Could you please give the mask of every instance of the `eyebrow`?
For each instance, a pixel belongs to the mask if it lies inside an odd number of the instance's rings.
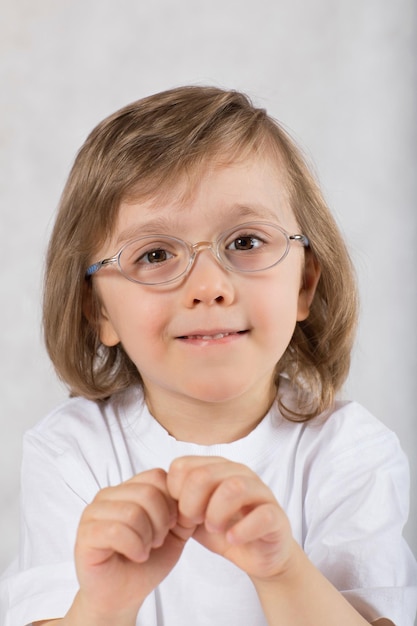
[[[177,219],[168,218],[163,216],[159,216],[154,219],[152,219],[144,223],[137,223],[130,226],[119,233],[116,241],[116,245],[120,245],[134,238],[154,234],[170,234],[175,227],[175,223]]]
[[[122,245],[126,242],[135,238],[155,234],[167,234],[171,235],[182,228],[182,223],[181,216],[177,214],[175,216],[158,216],[143,223],[137,223],[130,226],[120,232],[116,241],[116,246]],[[279,222],[278,211],[272,210],[264,205],[253,205],[233,204],[227,211],[221,213],[221,220],[226,216],[230,222],[229,226],[233,226],[237,220],[271,220],[274,222]],[[226,224],[222,229],[228,229]]]
[[[274,221],[278,219],[278,208],[273,210],[261,204],[252,206],[248,205],[235,204],[230,208],[235,211],[235,214],[239,217],[248,218],[252,218],[257,220],[268,219]]]

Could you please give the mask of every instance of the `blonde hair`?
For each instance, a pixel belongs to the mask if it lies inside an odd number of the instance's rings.
[[[173,186],[180,176],[187,175],[191,181],[210,159],[226,154],[229,161],[254,153],[271,154],[281,166],[290,203],[301,230],[309,238],[311,250],[321,269],[321,275],[308,319],[298,323],[290,344],[276,367],[276,380],[284,372],[307,401],[296,409],[283,408],[288,419],[306,420],[332,407],[335,396],[347,376],[356,321],[357,301],[354,273],[342,236],[300,151],[282,127],[262,109],[255,108],[245,94],[211,87],[188,86],[166,91],[132,103],[106,119],[93,130],[77,155],[62,196],[47,255],[44,295],[44,331],[47,350],[59,376],[68,386],[72,394],[100,400],[141,381],[140,375],[121,345],[107,347],[101,343],[98,330],[99,304],[94,288],[94,281],[86,280],[85,273],[93,254],[111,234],[121,201],[129,196],[148,197]]]

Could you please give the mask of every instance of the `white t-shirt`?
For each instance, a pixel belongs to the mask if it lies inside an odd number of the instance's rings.
[[[127,480],[135,474],[154,467],[168,468],[172,460],[183,455],[215,455],[246,464],[272,489],[289,518],[294,536],[312,561],[369,622],[383,616],[400,626],[412,626],[417,605],[417,569],[415,560],[400,534],[408,514],[409,475],[407,463],[396,436],[356,403],[340,403],[330,417],[300,424],[284,420],[275,405],[260,424],[246,437],[233,443],[205,446],[177,441],[150,415],[139,389],[132,389],[103,403],[94,403],[81,398],[70,399],[25,435],[22,474],[22,498],[21,545],[19,559],[3,578],[0,595],[0,623],[4,626],[25,626],[33,621],[63,617],[71,605],[78,587],[73,560],[73,549],[78,523],[83,510],[101,488]],[[256,593],[248,576],[228,561],[210,552],[191,539],[173,571],[146,600],[138,615],[137,626],[267,626]]]

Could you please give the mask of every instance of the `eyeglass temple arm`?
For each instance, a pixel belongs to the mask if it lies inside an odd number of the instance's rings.
[[[97,262],[92,265],[86,270],[85,277],[88,277],[99,271],[104,265],[110,264],[115,262],[116,258],[117,257],[113,257],[111,258],[105,259],[101,261]]]
[[[309,240],[307,237],[307,236],[300,234],[297,234],[293,235],[289,235],[289,239],[292,240],[300,242],[304,247],[308,247],[310,244]]]

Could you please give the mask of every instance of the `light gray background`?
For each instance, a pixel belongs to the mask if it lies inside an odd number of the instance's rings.
[[[361,327],[346,395],[359,400],[397,432],[410,459],[413,479],[412,514],[405,533],[416,552],[416,374],[416,122],[416,67],[415,63],[416,5],[413,0],[256,0],[0,0],[0,284],[1,296],[0,319],[0,571],[17,549],[19,471],[22,434],[67,395],[56,379],[43,350],[40,327],[40,300],[43,257],[56,205],[75,153],[92,127],[106,115],[130,101],[156,91],[186,83],[211,84],[241,89],[286,125],[311,158],[326,195],[347,238],[358,272],[362,297]]]

